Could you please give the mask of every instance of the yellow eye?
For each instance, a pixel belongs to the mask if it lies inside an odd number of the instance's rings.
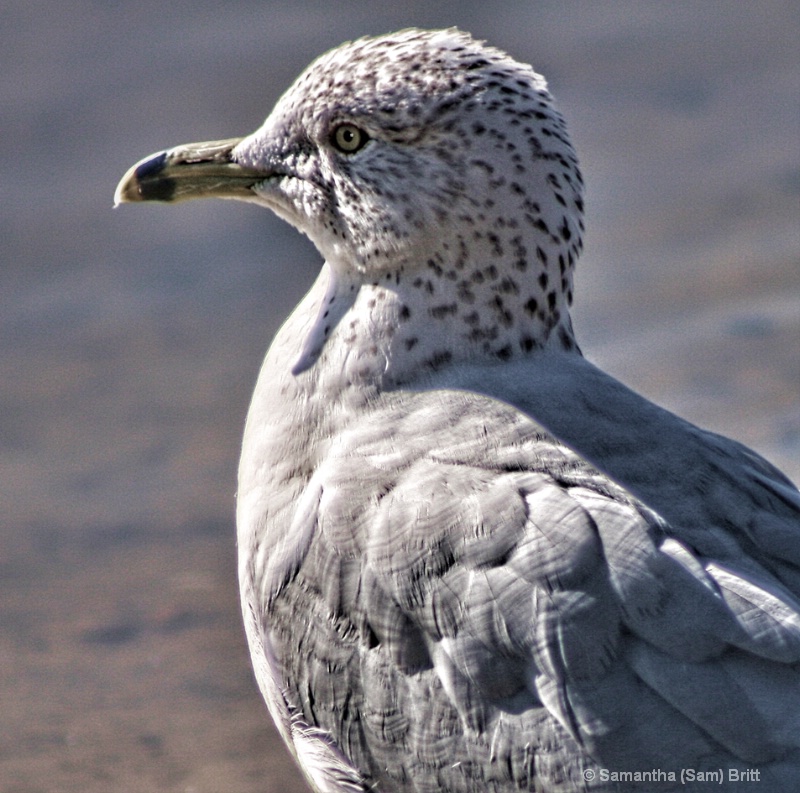
[[[363,147],[369,139],[368,135],[362,130],[353,124],[348,123],[344,123],[334,128],[331,138],[333,145],[340,151],[347,154],[355,153]]]

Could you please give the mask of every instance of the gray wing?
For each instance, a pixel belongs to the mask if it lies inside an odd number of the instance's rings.
[[[736,517],[746,530],[732,533],[729,525],[694,526],[692,531],[727,537],[724,558],[708,558],[655,513],[516,410],[471,394],[427,393],[376,409],[358,427],[338,437],[306,491],[295,545],[276,585],[273,572],[263,618],[295,718],[326,735],[363,776],[364,788],[391,791],[650,790],[613,774],[661,769],[667,775],[689,769],[756,774],[774,791],[795,790],[800,766],[800,604],[790,588],[798,581],[797,525],[800,500],[788,484],[760,473],[773,495]],[[674,789],[693,789],[678,775]]]

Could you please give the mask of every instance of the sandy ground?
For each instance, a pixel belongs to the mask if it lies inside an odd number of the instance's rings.
[[[282,90],[315,55],[346,39],[405,26],[460,25],[546,73],[567,117],[588,179],[588,250],[579,268],[576,325],[588,356],[655,400],[707,427],[737,437],[800,479],[800,54],[800,8],[797,2],[537,2],[364,4],[237,2],[64,3],[11,0],[3,5],[0,57],[0,467],[2,510],[0,529],[0,789],[5,793],[65,791],[299,792],[306,789],[269,723],[252,678],[237,605],[233,516],[238,439],[260,359],[280,321],[313,279],[319,257],[303,238],[258,208],[226,203],[110,209],[114,185],[130,163],[172,143],[243,135],[258,125]]]

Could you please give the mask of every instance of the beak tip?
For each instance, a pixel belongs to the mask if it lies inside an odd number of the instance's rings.
[[[115,190],[113,200],[113,207],[114,209],[118,208],[121,204],[130,202],[130,200],[126,194],[129,184],[127,174],[118,184]]]
[[[123,203],[131,203],[151,201],[170,201],[173,197],[175,185],[174,180],[169,178],[163,178],[161,175],[165,168],[168,152],[162,151],[138,162],[127,171],[120,181],[114,193],[114,207],[118,206]]]

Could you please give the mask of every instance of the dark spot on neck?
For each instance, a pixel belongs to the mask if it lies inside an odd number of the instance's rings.
[[[452,353],[449,351],[441,351],[436,353],[424,362],[424,366],[433,370],[437,369],[451,361],[452,357]]]

